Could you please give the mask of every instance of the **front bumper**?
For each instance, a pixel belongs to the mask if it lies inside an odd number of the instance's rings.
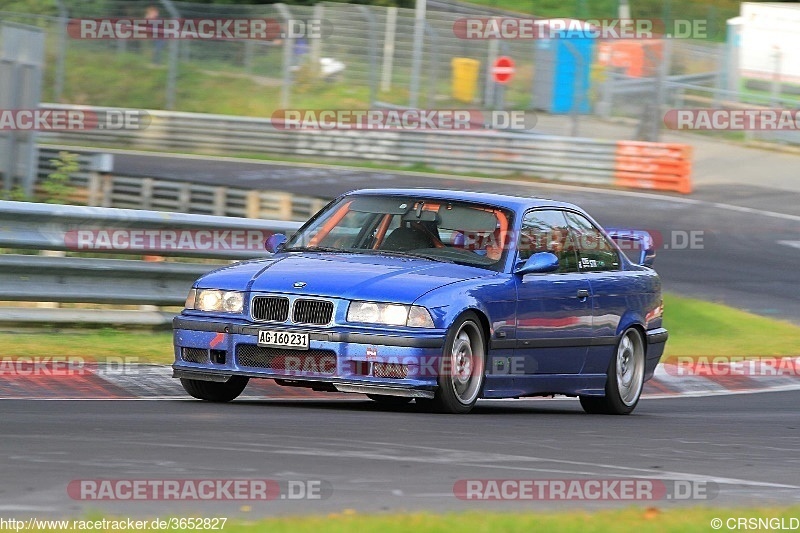
[[[421,397],[432,397],[437,385],[436,371],[441,357],[446,332],[442,330],[421,330],[417,331],[368,328],[348,328],[337,326],[327,328],[275,325],[257,325],[246,321],[228,320],[223,321],[218,318],[180,315],[173,320],[175,359],[173,366],[173,377],[225,382],[232,376],[274,379],[311,386],[327,384],[342,392],[354,392]],[[267,328],[286,329],[309,334],[309,351],[300,350],[262,349],[257,347],[258,330]],[[267,353],[271,359],[269,365],[253,364],[253,353]],[[186,349],[197,357],[186,360]]]
[[[656,368],[663,354],[668,337],[668,331],[664,328],[657,328],[646,331],[646,340],[647,344],[646,351],[645,374],[645,380],[649,380],[653,377]]]

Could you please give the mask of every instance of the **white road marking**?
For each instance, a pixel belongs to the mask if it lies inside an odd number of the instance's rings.
[[[777,241],[777,243],[782,245],[800,249],[800,241],[780,240],[781,241]]]
[[[685,472],[660,470],[657,474],[648,468],[638,468],[618,465],[529,456],[498,454],[489,454],[465,450],[459,450],[421,446],[412,446],[393,443],[370,443],[388,447],[409,449],[410,454],[395,454],[374,451],[344,450],[337,448],[301,447],[287,448],[265,443],[252,443],[250,447],[214,446],[209,444],[197,445],[185,443],[173,444],[146,442],[135,442],[130,444],[157,447],[180,448],[196,448],[208,451],[261,453],[317,457],[328,457],[397,462],[409,462],[521,471],[547,472],[562,475],[579,475],[592,476],[605,475],[611,477],[632,477],[640,479],[679,480],[706,482],[713,482],[718,484],[790,489],[800,491],[800,486],[787,484],[755,481],[743,479],[689,473]],[[589,467],[597,470],[550,468],[514,465],[502,465],[498,462],[523,463],[538,462],[577,467]],[[470,456],[481,457],[483,461],[463,461]],[[436,457],[420,451],[439,453]],[[618,472],[598,472],[598,470],[615,470]]]
[[[53,512],[58,510],[58,508],[54,507],[35,506],[25,505],[0,505],[0,512]]]

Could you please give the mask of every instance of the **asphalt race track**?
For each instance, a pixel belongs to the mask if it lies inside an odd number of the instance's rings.
[[[397,410],[382,410],[368,400],[234,402],[223,406],[193,401],[0,401],[4,432],[0,444],[0,512],[5,516],[83,515],[93,510],[123,516],[202,514],[206,516],[253,516],[339,512],[348,508],[364,513],[390,510],[541,509],[619,505],[703,505],[728,506],[789,504],[800,498],[798,450],[800,446],[800,391],[717,397],[643,400],[634,415],[626,417],[584,415],[576,400],[484,401],[468,416],[449,416],[417,412],[413,405]],[[92,479],[183,479],[187,478],[218,479],[258,478],[279,481],[315,481],[327,488],[324,499],[290,501],[278,498],[264,502],[81,501],[72,499],[66,491],[70,481]],[[693,482],[704,487],[706,499],[644,501],[465,501],[454,497],[454,483],[469,479],[629,479]]]
[[[414,405],[388,411],[356,394],[350,399],[239,400],[222,406],[192,400],[0,401],[0,517],[84,516],[95,511],[127,517],[179,516],[256,517],[285,514],[325,514],[349,509],[362,512],[417,510],[511,510],[645,506],[709,505],[731,507],[792,504],[800,500],[800,411],[800,391],[642,400],[632,417],[586,416],[575,399],[483,401],[467,416],[437,415],[418,411]],[[449,178],[247,162],[117,154],[116,173],[161,177],[250,188],[277,189],[326,198],[357,187],[422,186],[536,195],[568,200],[584,207],[604,225],[649,229],[661,238],[656,265],[667,290],[719,301],[767,315],[800,322],[800,287],[797,282],[800,235],[800,202],[796,195],[751,187],[705,187],[689,198],[517,182]],[[277,481],[285,497],[290,483],[311,483],[324,487],[322,499],[275,498],[269,501],[99,501],[72,497],[69,484],[92,479],[114,480],[261,479]],[[563,480],[640,480],[672,486],[690,484],[703,490],[689,497],[648,500],[464,501],[453,494],[459,481],[488,479]],[[696,235],[694,247],[685,239]]]
[[[122,175],[151,176],[252,189],[283,190],[303,195],[330,198],[352,189],[383,187],[430,187],[542,196],[576,203],[586,209],[603,225],[651,230],[661,242],[655,266],[661,275],[666,290],[723,303],[764,315],[800,322],[800,286],[797,282],[797,265],[800,260],[800,194],[752,186],[726,184],[701,187],[690,197],[672,196],[521,182],[498,179],[486,180],[393,173],[385,171],[306,166],[224,159],[117,153],[115,157],[115,171]]]

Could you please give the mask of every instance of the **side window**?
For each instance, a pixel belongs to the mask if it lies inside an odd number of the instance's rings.
[[[528,212],[523,219],[518,246],[520,259],[525,260],[535,253],[545,251],[553,253],[559,258],[559,268],[558,273],[573,272],[578,272],[577,258],[573,241],[563,212],[555,210],[537,210]]]
[[[618,253],[614,247],[599,230],[587,219],[581,215],[569,212],[565,213],[578,253],[578,265],[581,271],[601,271],[618,270],[620,266],[620,259]]]

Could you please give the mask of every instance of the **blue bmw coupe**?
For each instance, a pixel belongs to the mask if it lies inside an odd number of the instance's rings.
[[[251,378],[273,379],[280,385],[336,392],[363,393],[376,402],[393,405],[414,401],[426,409],[449,413],[469,413],[478,399],[560,395],[575,396],[588,413],[627,414],[633,411],[664,350],[668,332],[662,327],[661,281],[651,266],[654,256],[652,240],[645,231],[602,229],[584,210],[567,203],[535,198],[424,189],[378,189],[350,192],[331,202],[288,239],[274,234],[265,245],[271,256],[232,264],[204,275],[191,287],[183,313],[174,318],[175,374],[190,395],[207,401],[227,402],[240,395]]]

